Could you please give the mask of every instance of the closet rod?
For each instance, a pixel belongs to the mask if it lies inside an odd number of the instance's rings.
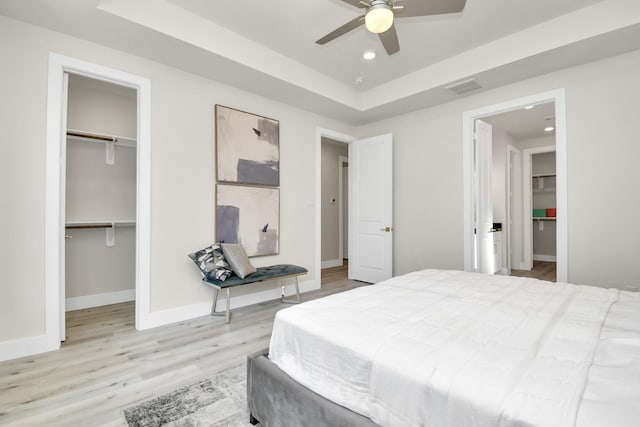
[[[103,224],[99,224],[79,225],[68,225],[64,228],[69,229],[90,229],[109,228],[113,228],[114,224],[110,223],[105,223]]]
[[[72,136],[86,138],[94,139],[104,141],[113,142],[117,142],[117,138],[113,137],[98,135],[86,133],[76,132],[67,132],[67,136]]]

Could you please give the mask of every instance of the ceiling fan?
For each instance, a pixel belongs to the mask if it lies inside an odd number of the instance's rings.
[[[393,55],[400,50],[398,39],[394,23],[394,18],[424,16],[462,12],[467,0],[341,0],[360,9],[366,9],[365,14],[350,21],[316,41],[317,44],[323,45],[343,35],[364,24],[370,32],[377,33],[388,55]]]

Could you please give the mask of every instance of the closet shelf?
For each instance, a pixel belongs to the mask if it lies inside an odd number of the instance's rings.
[[[74,129],[67,129],[67,138],[72,140],[92,142],[103,143],[115,143],[115,145],[127,147],[136,147],[136,139],[128,137],[104,134],[100,133]]]
[[[556,219],[556,217],[533,217],[531,218],[535,221],[555,221]]]
[[[551,177],[555,177],[556,175],[556,173],[554,171],[553,173],[549,173],[531,174],[532,178]]]
[[[89,229],[108,228],[112,228],[118,226],[136,226],[136,220],[92,220],[90,221],[67,221],[65,224],[65,228],[70,229]]]

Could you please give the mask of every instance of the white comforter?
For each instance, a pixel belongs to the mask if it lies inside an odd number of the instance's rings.
[[[591,365],[600,348],[602,327],[620,292],[600,288],[543,282],[537,280],[449,271],[425,270],[282,310],[276,317],[270,347],[270,359],[301,384],[337,403],[364,415],[385,426],[574,426],[579,418],[580,425],[589,426],[593,416],[578,416]],[[599,413],[598,386],[594,390],[586,390],[596,397],[586,408]],[[615,400],[616,394],[606,394],[606,399]]]

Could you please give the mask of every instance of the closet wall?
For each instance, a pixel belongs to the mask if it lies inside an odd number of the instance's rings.
[[[69,83],[67,127],[70,133],[80,133],[116,137],[116,142],[112,144],[92,138],[67,136],[66,176],[66,236],[65,253],[66,311],[126,301],[135,300],[135,229],[136,207],[136,152],[137,94],[135,90],[75,75],[70,75]],[[113,151],[109,152],[110,144]]]
[[[532,183],[532,209],[556,208],[556,157],[555,152],[535,154],[531,156]],[[533,259],[543,261],[556,261],[556,223],[555,218],[546,218],[544,219],[534,219],[532,238],[533,240]]]

